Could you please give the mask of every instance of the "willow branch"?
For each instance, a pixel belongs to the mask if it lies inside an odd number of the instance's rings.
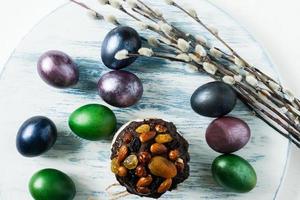
[[[214,79],[230,84],[237,93],[243,102],[256,113],[256,115],[282,135],[287,138],[300,147],[300,101],[278,83],[272,78],[250,64],[244,59],[224,40],[219,36],[218,32],[205,24],[198,16],[195,12],[188,11],[172,0],[165,0],[168,4],[177,8],[191,17],[199,24],[203,27],[227,48],[230,53],[227,53],[218,47],[213,47],[205,40],[187,33],[181,30],[167,21],[161,13],[153,9],[141,0],[127,2],[115,0],[104,1],[104,3],[116,8],[139,23],[147,30],[159,35],[159,38],[150,37],[144,38],[150,45],[155,46],[155,50],[147,48],[142,48],[136,53],[128,53],[125,49],[116,54],[117,58],[124,59],[131,57],[149,57],[184,63],[193,66],[201,73],[205,73]],[[86,5],[74,0],[70,0],[93,13],[96,19],[103,19],[117,26],[121,24],[116,18],[112,17],[108,19]],[[127,5],[131,8],[131,12],[127,9]]]

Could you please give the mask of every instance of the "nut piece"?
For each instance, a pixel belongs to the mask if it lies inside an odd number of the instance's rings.
[[[160,133],[166,132],[167,130],[168,129],[164,126],[159,124],[155,126],[155,130]]]
[[[166,153],[168,149],[167,148],[164,144],[156,143],[155,143],[151,145],[150,150],[153,154],[161,154]]]
[[[171,135],[169,134],[160,134],[156,136],[155,141],[158,143],[167,143],[172,141],[173,139]]]
[[[111,160],[111,171],[115,174],[119,173],[118,172],[118,170],[119,166],[120,166],[118,161],[117,158],[115,158]]]
[[[147,124],[143,124],[141,125],[138,127],[137,127],[135,131],[137,131],[135,132],[142,134],[140,133],[145,133],[150,131],[150,126]]]
[[[175,165],[172,162],[165,158],[161,156],[154,156],[150,161],[148,165],[148,167],[150,171],[153,175],[159,176],[165,178],[172,178],[176,176],[177,174],[177,169]]]
[[[178,158],[175,163],[175,165],[177,169],[178,172],[183,172],[184,168],[184,163],[183,159],[179,158]]]
[[[157,190],[158,193],[163,193],[170,189],[170,188],[172,184],[172,180],[173,179],[169,178],[167,179],[161,183]]]
[[[139,162],[143,164],[145,164],[149,162],[151,158],[151,157],[150,153],[146,152],[140,152],[138,158]]]
[[[136,190],[138,193],[145,194],[149,194],[150,193],[150,189],[146,187],[137,187]]]
[[[138,164],[138,160],[136,155],[130,155],[124,160],[123,165],[128,169],[134,169],[136,168]]]
[[[156,132],[154,131],[148,131],[150,132],[145,132],[140,134],[139,138],[142,143],[146,142],[154,138],[156,134]]]
[[[131,133],[129,132],[127,132],[124,134],[123,141],[125,144],[129,144],[132,140],[133,137]]]
[[[138,166],[137,167],[135,173],[135,175],[139,177],[143,177],[147,176],[147,172],[144,166],[140,165]]]
[[[126,176],[128,171],[127,168],[123,167],[125,166],[120,166],[118,169],[117,175],[121,177],[125,177]]]
[[[127,157],[128,153],[128,149],[126,145],[122,145],[118,151],[117,159],[119,163],[121,162]]]
[[[171,150],[169,153],[169,159],[175,161],[180,155],[180,154],[179,150],[175,149],[176,150]]]
[[[138,181],[136,185],[138,187],[144,187],[148,186],[152,183],[153,179],[151,175],[146,176],[148,177],[141,177]]]

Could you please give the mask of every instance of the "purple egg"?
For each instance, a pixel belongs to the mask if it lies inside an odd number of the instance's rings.
[[[104,101],[109,104],[116,107],[128,107],[133,105],[138,102],[141,98],[143,93],[143,87],[142,83],[138,77],[132,73],[122,70],[117,71],[111,71],[103,75],[100,79],[98,83],[98,88],[99,94]]]
[[[72,58],[63,52],[54,50],[51,50],[46,52],[42,54],[38,61],[37,66],[38,72],[41,78],[48,84],[55,87],[60,88],[65,88],[74,85],[78,82],[79,78],[79,74],[77,66],[72,59]]]
[[[209,146],[216,151],[222,153],[231,153],[236,151],[240,149],[246,145],[250,138],[250,129],[248,125],[242,120],[237,118],[231,117],[221,117],[211,122],[206,131],[206,140]]]

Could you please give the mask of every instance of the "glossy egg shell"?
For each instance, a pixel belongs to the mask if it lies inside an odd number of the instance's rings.
[[[31,178],[29,184],[29,190],[32,196],[35,200],[70,200],[74,199],[76,192],[76,188],[74,183],[70,177],[64,173],[58,170],[54,169],[44,169],[35,173]]]
[[[257,182],[257,178],[256,173],[253,167],[244,159],[238,156],[231,154],[225,154],[218,157],[213,161],[211,171],[212,169],[212,174],[216,182],[221,186],[229,190],[242,193],[251,191],[255,186]]]
[[[216,82],[211,82],[203,85],[196,89],[192,96],[190,101],[192,109],[197,113],[204,116],[211,117],[219,117],[227,114],[231,111],[232,111],[236,103],[237,98],[235,92],[230,85],[227,84],[219,81],[214,81]]]
[[[69,56],[63,52],[55,50],[50,50],[52,51],[48,51],[41,55],[38,61],[37,65],[37,69],[40,76],[46,83],[54,87],[60,88],[64,88],[69,87],[76,84],[78,82],[79,78],[79,73],[77,65],[75,63],[70,56]]]
[[[111,69],[121,69],[128,66],[134,62],[137,58],[138,57],[132,57],[127,59],[119,60],[115,59],[115,54],[119,51],[124,49],[128,50],[129,53],[137,53],[140,48],[142,43],[139,34],[133,28],[125,26],[118,26],[109,32],[104,39],[102,43],[101,54],[102,61],[104,65]]]
[[[116,117],[112,110],[107,107],[103,105],[97,104],[89,104],[81,107],[77,109],[70,115],[69,120],[69,126],[74,133],[78,136],[85,139],[94,141],[95,140],[106,139],[113,134],[116,128]]]
[[[99,94],[104,101],[109,104],[116,107],[128,107],[133,105],[137,103],[141,99],[143,92],[143,87],[142,83],[138,77],[132,73],[125,71],[122,70],[118,71],[112,71],[105,74],[101,77],[98,83],[98,90]]]
[[[25,121],[21,126],[18,131],[16,139],[16,147],[20,154],[27,157],[32,157],[40,155],[44,153],[50,149],[54,144],[57,138],[57,130],[55,125],[51,120],[46,117],[40,116],[35,116]]]
[[[216,151],[222,153],[231,153],[236,151],[240,149],[246,145],[250,138],[250,129],[248,125],[242,120],[237,118],[231,117],[226,117],[226,116],[213,120],[215,121],[211,122],[206,131],[206,140],[209,146]]]

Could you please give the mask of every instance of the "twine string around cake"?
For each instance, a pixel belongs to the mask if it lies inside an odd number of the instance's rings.
[[[129,195],[131,194],[129,192],[125,190],[119,192],[115,192],[109,191],[113,188],[122,186],[118,183],[114,183],[110,185],[104,190],[108,193],[109,197],[110,200],[118,200]]]

